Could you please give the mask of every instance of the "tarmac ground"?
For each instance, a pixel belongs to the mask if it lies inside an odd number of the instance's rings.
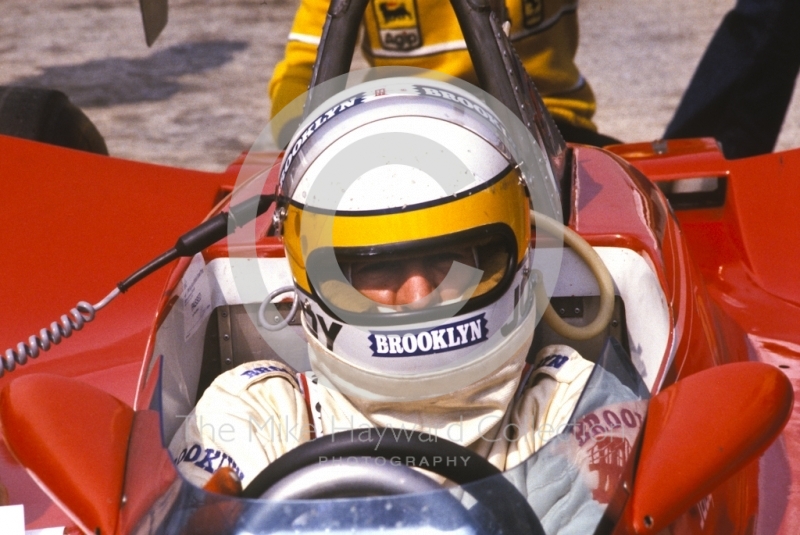
[[[151,49],[146,47],[138,5],[134,0],[5,0],[0,30],[0,85],[27,85],[59,88],[86,112],[104,136],[112,156],[205,170],[220,170],[250,145],[267,123],[269,108],[266,87],[275,64],[279,61],[298,0],[170,0],[169,24]],[[580,5],[581,37],[577,63],[597,94],[598,110],[595,119],[601,131],[628,142],[659,139],[703,51],[723,15],[733,6],[733,0],[583,0]],[[779,139],[778,150],[800,147],[800,97],[796,93]]]

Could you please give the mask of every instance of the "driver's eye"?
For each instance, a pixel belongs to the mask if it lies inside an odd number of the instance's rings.
[[[397,264],[393,264],[389,262],[377,262],[373,263],[369,262],[363,263],[354,263],[350,268],[350,272],[353,282],[358,278],[378,278],[385,277],[394,273],[398,269]]]
[[[392,290],[401,286],[409,277],[423,276],[434,286],[438,285],[450,271],[455,261],[471,267],[475,267],[475,260],[472,248],[467,247],[442,251],[413,257],[355,262],[349,265],[350,282],[357,290],[372,289],[381,289]]]
[[[350,281],[354,288],[360,291],[368,290],[387,289],[395,289],[401,282],[402,274],[402,270],[398,268],[398,263],[386,261],[374,262],[353,263],[350,267]]]
[[[476,267],[474,257],[470,252],[456,251],[449,251],[433,255],[427,262],[433,267],[438,270],[442,270],[449,271],[454,262],[458,262],[471,267]]]

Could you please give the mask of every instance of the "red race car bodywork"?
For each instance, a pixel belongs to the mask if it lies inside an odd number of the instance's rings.
[[[800,351],[800,281],[792,269],[800,260],[800,222],[794,215],[795,200],[800,199],[800,150],[735,161],[726,161],[712,141],[690,140],[665,144],[619,145],[606,150],[574,146],[569,225],[594,246],[627,249],[648,261],[666,298],[670,337],[656,375],[647,379],[654,397],[633,482],[634,494],[616,511],[617,532],[646,532],[663,528],[675,533],[793,533],[800,512],[795,488],[800,464],[797,411],[774,444],[762,452],[789,417],[798,380],[797,361]],[[170,246],[175,237],[198,222],[229,191],[243,165],[241,160],[219,175],[116,160],[2,136],[3,175],[7,177],[3,243],[7,259],[3,280],[5,343],[23,339],[80,299],[99,299],[131,270]],[[3,387],[30,375],[3,393],[2,420],[13,453],[85,527],[103,526],[103,533],[130,530],[143,510],[119,504],[123,486],[137,483],[123,476],[125,458],[148,450],[136,449],[131,427],[148,429],[147,419],[133,419],[134,395],[138,414],[147,415],[148,369],[152,368],[154,324],[163,321],[171,295],[189,261],[180,261],[176,270],[161,270],[110,304],[85,331],[0,380]],[[11,503],[25,503],[28,528],[74,525],[35,484],[4,445],[0,459],[0,480],[8,487]],[[257,244],[257,257],[283,255],[278,238],[262,237]],[[223,242],[204,250],[204,261],[238,253]],[[678,184],[665,187],[675,211],[655,183]],[[729,363],[767,363],[737,370]],[[77,385],[40,373],[79,379]],[[169,461],[163,448],[152,463]],[[65,423],[78,434],[68,436],[60,426]],[[155,482],[137,482],[152,493]],[[715,187],[680,187],[710,183]],[[267,215],[255,225],[268,225]],[[119,402],[94,389],[115,395]]]
[[[794,393],[800,382],[800,279],[793,268],[800,263],[800,225],[795,206],[800,199],[800,149],[735,161],[725,160],[713,140],[691,140],[611,146],[606,149],[565,145],[496,20],[481,2],[452,0],[477,72],[488,94],[524,123],[522,142],[541,147],[553,190],[561,187],[564,223],[593,246],[613,278],[615,308],[607,330],[575,348],[595,364],[615,342],[643,392],[633,402],[647,414],[611,411],[609,404],[581,414],[576,426],[557,436],[586,449],[592,502],[603,505],[594,533],[794,533],[800,522],[800,435]],[[5,372],[0,379],[0,420],[4,441],[0,449],[0,477],[12,504],[25,504],[28,528],[60,526],[96,533],[206,533],[239,533],[243,509],[263,515],[269,500],[240,500],[194,488],[181,478],[165,446],[208,382],[207,352],[218,373],[239,363],[233,348],[233,313],[276,296],[242,297],[231,273],[248,265],[287,285],[288,270],[269,210],[224,239],[212,241],[143,280],[94,316],[81,304],[87,329],[30,363],[23,356],[32,334],[80,301],[98,302],[125,276],[173,245],[177,236],[236,204],[227,193],[267,196],[276,190],[276,155],[254,153],[233,163],[225,173],[205,173],[126,161],[0,136],[0,171],[5,178],[2,216],[5,269],[1,284]],[[336,92],[336,79],[347,71],[366,0],[333,3],[324,36],[336,44],[320,47],[308,110]],[[600,299],[584,266],[566,249],[551,300],[580,315]],[[283,515],[293,531],[328,532],[326,520],[310,531],[293,524],[294,514],[272,511],[266,530]],[[277,343],[305,351],[301,326],[286,322],[298,336]],[[202,276],[212,282],[205,300],[190,288]],[[636,430],[634,443],[613,432],[624,425]],[[280,502],[306,520],[304,504]],[[374,501],[339,502],[355,510]],[[503,498],[480,505],[503,509]],[[254,326],[235,324],[242,337]],[[539,335],[554,335],[542,321]],[[198,302],[204,313],[193,317]]]

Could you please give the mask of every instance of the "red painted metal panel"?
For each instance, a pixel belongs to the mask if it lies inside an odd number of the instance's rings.
[[[747,362],[712,368],[678,382],[651,400],[642,448],[636,473],[637,482],[626,513],[637,533],[658,533],[715,487],[761,453],[787,422],[793,403],[792,385],[785,375],[773,367],[762,363]],[[709,415],[715,415],[713,429],[708,428]]]
[[[0,412],[5,442],[16,458],[34,474],[64,505],[79,521],[81,525],[91,531],[110,534],[115,533],[122,495],[123,479],[133,412],[129,405],[100,390],[74,379],[45,374],[32,374],[14,381],[3,390],[0,396]]]
[[[221,186],[234,184],[236,173],[210,173],[170,168],[95,155],[0,135],[0,175],[3,179],[0,216],[0,248],[3,252],[3,275],[0,280],[2,338],[0,351],[24,341],[73,307],[80,299],[96,303],[136,269],[174,244],[175,238],[201,221],[216,201]],[[52,373],[64,376],[77,377],[132,404],[144,350],[169,270],[165,268],[131,289],[98,313],[95,320],[48,352],[0,379],[0,388],[15,378],[34,373]],[[0,480],[8,487],[11,503],[25,503],[28,529],[68,524],[67,520],[0,444]]]
[[[800,392],[800,314],[798,286],[800,279],[795,268],[800,260],[800,218],[796,217],[796,207],[800,201],[800,150],[738,160],[726,161],[711,140],[701,147],[700,140],[683,140],[678,142],[670,141],[657,155],[651,143],[612,147],[613,151],[629,160],[652,180],[663,181],[699,177],[723,177],[727,179],[728,197],[723,207],[677,211],[677,216],[690,253],[706,285],[724,352],[745,351],[749,360],[758,360],[780,368],[789,377],[795,392]],[[726,484],[730,488],[735,478],[747,478],[746,473],[757,473],[759,483],[756,489],[741,492],[740,502],[750,501],[757,509],[757,515],[738,523],[744,532],[794,534],[800,524],[800,493],[794,490],[800,477],[800,397],[795,395],[794,417],[789,421],[780,438],[761,459]],[[732,500],[729,494],[712,500],[711,510],[724,508]],[[677,527],[682,533],[689,521],[683,518]]]

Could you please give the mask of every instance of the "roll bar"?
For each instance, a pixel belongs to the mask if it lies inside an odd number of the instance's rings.
[[[461,29],[481,87],[517,116],[532,134],[547,155],[549,165],[560,186],[563,186],[566,155],[566,145],[553,120],[504,31],[501,22],[492,8],[489,0],[450,0]],[[348,73],[355,49],[359,27],[369,0],[332,0],[323,30],[304,112],[305,116],[329,97],[345,88],[346,80],[344,76],[336,82],[326,83]]]

